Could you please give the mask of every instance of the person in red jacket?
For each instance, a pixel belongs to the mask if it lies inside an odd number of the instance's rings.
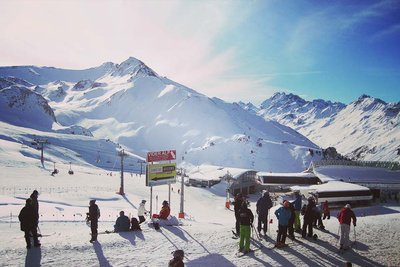
[[[164,219],[166,220],[170,214],[170,208],[168,203],[165,199],[162,204],[162,207],[158,218],[160,219]]]
[[[340,224],[340,236],[339,241],[340,245],[340,249],[346,249],[348,248],[350,244],[349,238],[351,219],[355,228],[356,224],[356,217],[354,213],[351,209],[351,208],[350,204],[346,204],[345,207],[340,210],[337,216],[338,219]]]

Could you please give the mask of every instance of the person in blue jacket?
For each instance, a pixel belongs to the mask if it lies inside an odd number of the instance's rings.
[[[275,214],[278,220],[278,229],[277,242],[275,246],[278,248],[281,248],[286,246],[285,242],[287,235],[288,224],[292,214],[290,208],[290,204],[288,200],[283,201],[283,207],[278,208],[275,212]]]
[[[124,215],[124,211],[120,211],[120,216],[118,217],[114,226],[114,232],[122,232],[129,231],[130,229],[130,220],[128,217]]]

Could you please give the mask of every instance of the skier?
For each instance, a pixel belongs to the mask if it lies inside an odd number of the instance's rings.
[[[275,246],[275,247],[280,248],[287,246],[285,243],[289,221],[292,215],[292,213],[290,209],[290,204],[288,200],[283,201],[283,207],[278,208],[275,212],[275,214],[278,220],[278,229],[277,242]]]
[[[323,214],[323,219],[324,221],[327,217],[328,221],[330,218],[330,210],[328,202],[328,200],[326,200],[322,206]]]
[[[268,223],[268,218],[269,210],[272,206],[272,202],[268,192],[264,192],[263,196],[259,198],[256,204],[256,211],[258,215],[258,224],[257,229],[260,235],[261,233],[261,229],[263,229],[264,236],[266,236],[267,229]]]
[[[250,247],[250,242],[251,224],[252,226],[254,220],[254,216],[252,212],[248,207],[248,205],[247,201],[242,201],[242,205],[238,212],[240,225],[240,231],[239,252],[243,252],[245,254],[251,252]]]
[[[97,205],[96,203],[95,205],[96,200],[95,199],[91,199],[89,203],[90,204],[89,208],[89,212],[86,214],[88,215],[88,219],[90,222],[91,232],[91,236],[92,236],[90,241],[91,243],[95,241],[97,241],[98,229],[97,231],[98,225],[98,219],[100,216],[100,211]]]
[[[339,240],[340,246],[340,250],[348,249],[350,241],[349,243],[350,224],[352,219],[353,221],[354,228],[356,225],[356,217],[354,213],[351,209],[351,208],[350,204],[346,204],[345,207],[340,210],[337,216],[338,219],[340,224],[340,236]]]
[[[315,201],[314,201],[313,197],[309,197],[308,200],[308,204],[303,206],[301,213],[303,216],[304,214],[303,221],[302,237],[305,238],[306,238],[306,234],[308,237],[313,237],[313,224],[315,216],[314,213],[315,213],[314,209],[315,205]],[[308,228],[308,236],[307,233],[307,226]]]
[[[289,202],[289,208],[291,212],[291,216],[288,223],[288,235],[290,239],[295,240],[294,229],[295,213],[295,209],[293,203]]]
[[[184,267],[183,259],[184,257],[184,251],[182,250],[175,250],[173,253],[173,259],[170,260],[168,266],[169,267]]]
[[[240,220],[239,211],[241,208],[243,201],[243,197],[241,193],[237,193],[239,194],[236,194],[233,204],[234,206],[234,210],[236,222],[235,226],[236,230],[236,231],[235,235],[238,236],[240,235]]]
[[[40,247],[41,245],[38,240],[36,212],[32,204],[32,199],[28,198],[25,205],[21,210],[18,217],[20,222],[21,231],[24,231],[25,235],[24,235],[27,246],[26,245],[27,249],[31,248],[30,234],[32,234],[34,242],[34,247]]]
[[[296,190],[295,192],[294,190],[295,200],[293,203],[295,210],[295,214],[294,225],[295,229],[294,230],[299,233],[301,232],[300,214],[302,207],[302,196],[301,196],[299,191]]]
[[[38,228],[39,213],[39,209],[38,196],[39,194],[37,190],[34,190],[30,196],[30,197],[32,201],[32,205],[34,209],[35,213],[35,220],[36,228]]]
[[[167,220],[170,214],[170,208],[168,202],[169,201],[164,200],[162,203],[162,207],[159,214],[158,218],[161,219]]]
[[[149,211],[146,210],[145,207],[146,200],[142,200],[142,201],[139,205],[138,212],[139,224],[140,224],[145,221],[145,219],[144,215],[146,215]]]
[[[124,215],[124,211],[120,211],[120,216],[118,217],[114,226],[114,232],[122,232],[129,231],[130,229],[130,221],[128,217]]]

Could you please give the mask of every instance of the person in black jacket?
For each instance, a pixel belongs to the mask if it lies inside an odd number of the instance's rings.
[[[259,198],[259,199],[256,204],[256,211],[258,215],[258,224],[257,229],[260,235],[261,229],[263,229],[264,236],[266,235],[268,222],[269,209],[273,206],[272,201],[270,197],[269,192],[264,192],[263,196]]]
[[[315,219],[315,202],[313,198],[309,196],[308,200],[308,204],[304,206],[303,207],[301,212],[304,216],[303,220],[302,237],[305,238],[307,234],[308,237],[313,237],[313,223]],[[307,227],[308,229],[308,236],[307,233]]]
[[[39,194],[37,190],[34,190],[30,196],[30,198],[32,201],[32,205],[34,209],[35,213],[35,216],[36,228],[38,227],[39,213],[39,209],[38,196]]]
[[[95,203],[96,200],[92,199],[94,200],[90,200],[89,213],[87,214],[88,216],[88,220],[90,221],[91,233],[92,238],[91,238],[90,242],[98,241],[97,240],[98,232],[97,227],[98,229],[98,219],[100,216],[100,211],[98,207]]]
[[[34,246],[36,247],[40,247],[41,245],[38,240],[36,215],[34,207],[32,205],[32,199],[28,198],[26,201],[26,205],[22,208],[18,217],[20,222],[21,231],[24,231],[25,235],[26,245],[27,243],[27,249],[31,249],[31,245],[30,234],[32,234],[34,242]]]
[[[235,226],[236,228],[236,236],[239,236],[240,234],[240,220],[239,211],[242,205],[243,201],[243,197],[241,193],[238,193],[235,198],[234,201],[234,210],[236,222]]]
[[[290,239],[295,240],[294,230],[295,216],[295,211],[296,211],[292,202],[289,202],[289,208],[291,212],[291,216],[289,220],[288,229],[288,235]]]
[[[252,212],[248,207],[248,205],[247,201],[243,201],[241,207],[239,211],[240,229],[240,231],[239,252],[247,253],[250,252],[250,241],[251,227],[253,223],[254,219],[254,216]]]

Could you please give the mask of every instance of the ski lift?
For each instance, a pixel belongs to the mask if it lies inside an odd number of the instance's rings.
[[[52,173],[50,174],[53,176],[56,174],[58,174],[58,169],[55,168],[55,161],[54,163],[54,169]]]
[[[68,174],[73,175],[74,173],[71,167],[71,161],[70,163],[70,168],[68,172]]]

